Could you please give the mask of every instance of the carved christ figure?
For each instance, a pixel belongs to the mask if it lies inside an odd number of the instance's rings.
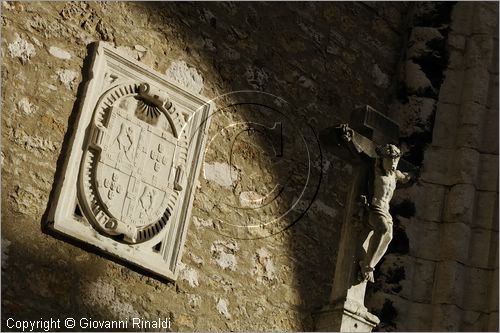
[[[397,182],[405,183],[409,181],[413,178],[409,173],[405,173],[396,169],[401,155],[400,149],[392,144],[387,144],[373,149],[373,143],[369,142],[358,137],[346,124],[341,127],[342,132],[342,136],[345,141],[352,143],[358,152],[362,152],[375,160],[371,180],[369,185],[372,196],[365,203],[368,208],[368,224],[374,232],[369,240],[366,255],[360,263],[360,279],[372,282],[374,282],[373,272],[375,267],[386,252],[389,244],[393,236],[393,223],[392,218],[389,212],[389,204],[393,196]]]
[[[392,217],[389,212],[389,204],[392,198],[397,182],[407,183],[411,178],[410,174],[396,170],[401,154],[400,150],[395,145],[387,144],[376,149],[378,156],[375,161],[373,173],[372,186],[373,195],[368,205],[369,214],[368,218],[368,222],[373,230],[373,234],[369,240],[367,251],[364,260],[360,261],[360,275],[362,280],[374,282],[373,270],[387,250],[389,244],[393,236],[393,224]]]

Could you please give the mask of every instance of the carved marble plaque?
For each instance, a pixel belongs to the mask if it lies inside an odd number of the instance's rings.
[[[105,43],[98,43],[96,47],[89,81],[86,87],[78,117],[65,161],[61,178],[56,186],[56,192],[49,218],[55,230],[90,244],[169,279],[175,279],[177,275],[177,265],[180,260],[200,167],[213,104],[205,97],[188,92],[170,82],[166,78],[127,56]]]

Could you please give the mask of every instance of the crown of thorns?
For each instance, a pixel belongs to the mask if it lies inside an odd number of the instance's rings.
[[[385,144],[387,145],[377,147],[376,151],[379,156],[385,158],[397,158],[402,156],[400,149],[396,146],[392,144]]]

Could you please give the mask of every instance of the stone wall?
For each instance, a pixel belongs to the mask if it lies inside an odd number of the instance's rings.
[[[403,132],[403,146],[414,163],[421,166],[421,180],[410,188],[399,191],[393,201],[393,212],[398,232],[380,269],[380,274],[369,298],[371,307],[382,319],[381,329],[404,331],[498,331],[498,3],[480,3],[460,2],[456,4],[430,3],[418,3],[413,10],[413,22],[401,78],[406,89],[391,106],[391,115],[399,121]],[[426,72],[426,67],[436,68],[431,72]]]
[[[232,209],[227,203],[253,194],[263,184],[270,186],[278,182],[287,166],[295,166],[293,157],[280,163],[258,156],[265,146],[260,140],[243,140],[239,149],[239,169],[247,174],[233,178],[223,157],[230,148],[223,135],[207,150],[205,167],[200,176],[179,279],[174,283],[159,280],[130,266],[110,260],[92,249],[53,234],[44,227],[54,182],[57,178],[79,103],[78,95],[88,75],[90,44],[98,40],[108,41],[138,60],[169,76],[178,83],[212,98],[237,90],[250,89],[270,93],[288,102],[290,115],[300,124],[309,125],[317,134],[326,127],[348,120],[351,110],[357,105],[368,104],[383,112],[396,93],[395,77],[403,43],[408,3],[178,3],[2,2],[2,328],[9,317],[19,319],[81,317],[100,319],[150,318],[170,317],[175,330],[312,330],[311,313],[327,301],[334,273],[336,252],[350,168],[326,150],[320,156],[317,148],[312,162],[316,181],[322,180],[319,191],[308,193],[315,201],[306,214],[291,227],[271,237],[246,240],[229,237],[221,232],[221,225],[238,224],[255,217],[265,221],[278,214],[298,192],[294,184],[286,189],[283,202],[277,201],[268,210],[252,212]],[[212,122],[210,136],[214,136],[230,123],[252,119],[252,108],[232,109],[219,113]],[[285,136],[293,151],[295,135],[289,132]],[[303,180],[299,164],[295,172],[297,184]],[[218,104],[230,104],[226,99],[218,99]]]

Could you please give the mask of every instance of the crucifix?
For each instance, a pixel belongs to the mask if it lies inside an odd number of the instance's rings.
[[[398,163],[403,170],[415,169],[407,162],[400,160],[401,151],[395,144],[399,139],[399,127],[393,121],[369,106],[353,111],[350,125],[344,124],[329,128],[320,134],[320,140],[327,146],[333,147],[333,152],[353,166],[353,178],[348,191],[345,217],[343,222],[333,285],[329,304],[315,315],[317,331],[370,331],[379,323],[379,319],[368,311],[364,304],[364,300],[367,282],[374,282],[374,269],[386,251],[392,237],[392,218],[389,212],[389,204],[398,182],[404,183],[413,179],[412,172],[398,171]]]

